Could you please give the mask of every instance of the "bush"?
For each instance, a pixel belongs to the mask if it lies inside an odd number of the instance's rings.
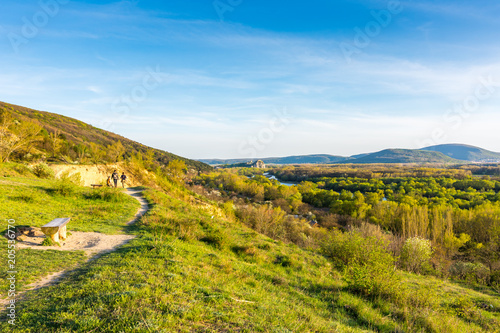
[[[24,176],[28,175],[32,173],[32,170],[27,166],[23,164],[17,164],[14,166],[14,170],[19,174]]]
[[[500,270],[496,270],[491,273],[490,278],[489,284],[492,286],[500,293]]]
[[[41,244],[41,246],[59,246],[61,245],[57,242],[53,241],[50,237],[46,237]]]
[[[33,172],[37,177],[42,178],[54,178],[54,172],[48,165],[44,163],[42,163],[35,165],[33,168]]]
[[[322,252],[333,261],[336,266],[344,270],[344,278],[350,290],[354,291],[367,296],[384,295],[390,294],[395,288],[399,280],[395,274],[394,259],[387,249],[387,243],[374,237],[364,238],[357,232],[352,231],[347,233],[336,232],[322,241],[321,248]]]
[[[405,269],[411,272],[416,273],[420,273],[425,270],[430,268],[430,261],[433,252],[430,241],[419,237],[413,237],[407,239],[404,244],[401,252],[400,261],[401,266]]]
[[[102,187],[97,189],[93,189],[86,194],[87,199],[98,200],[104,200],[104,201],[117,203],[118,202],[122,202],[126,200],[126,194],[123,193],[118,189],[106,187]]]
[[[484,265],[480,263],[462,262],[458,261],[451,266],[449,270],[450,274],[455,278],[463,280],[470,282],[476,282],[486,284],[490,278],[490,272],[488,268]]]
[[[57,181],[54,187],[54,192],[60,195],[65,196],[69,196],[75,193],[77,189],[77,186],[81,186],[82,182],[80,173],[76,173],[71,176],[68,171],[65,171]]]
[[[223,249],[226,245],[228,242],[227,237],[224,232],[221,231],[217,229],[213,229],[208,231],[208,232],[205,236],[200,239],[200,241],[204,242],[218,249]]]
[[[293,265],[293,263],[292,258],[286,255],[278,255],[275,260],[274,263],[275,264],[280,265],[284,267],[289,267]]]

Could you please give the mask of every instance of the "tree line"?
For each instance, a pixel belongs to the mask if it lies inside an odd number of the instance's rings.
[[[432,257],[425,269],[428,273],[470,278],[487,283],[500,282],[500,182],[486,177],[478,178],[459,171],[455,179],[453,170],[419,172],[422,176],[362,178],[358,177],[311,177],[295,186],[285,186],[262,175],[262,171],[249,169],[231,169],[201,175],[196,179],[196,183],[218,191],[224,196],[237,200],[265,205],[289,214],[294,214],[304,217],[312,212],[324,229],[348,231],[362,226],[367,230],[376,230],[379,235],[389,235],[392,251],[396,257],[402,254],[404,244],[409,240],[418,238],[429,242],[432,247]],[[279,175],[283,170],[275,169],[272,173]],[[406,174],[414,174],[415,170],[405,170]],[[386,175],[395,175],[387,170]]]

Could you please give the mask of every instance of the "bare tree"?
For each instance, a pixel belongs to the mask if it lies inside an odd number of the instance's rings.
[[[56,155],[59,151],[61,147],[62,141],[59,135],[60,135],[60,131],[58,130],[54,131],[56,132],[50,133],[50,135],[49,136],[51,149],[52,151],[53,157],[56,157]]]

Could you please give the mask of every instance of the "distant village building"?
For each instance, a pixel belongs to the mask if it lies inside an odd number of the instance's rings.
[[[265,168],[265,163],[261,160],[259,160],[251,164],[251,167],[254,168]]]

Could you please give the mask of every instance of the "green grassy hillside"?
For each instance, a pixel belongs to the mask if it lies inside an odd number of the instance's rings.
[[[38,140],[29,147],[24,147],[14,152],[11,159],[28,161],[49,159],[53,161],[86,163],[91,162],[115,162],[122,159],[127,159],[138,153],[144,156],[150,154],[151,158],[163,164],[167,164],[170,160],[183,160],[187,166],[200,170],[208,170],[212,168],[206,164],[178,156],[168,152],[152,148],[105,130],[97,128],[78,120],[49,112],[39,111],[11,104],[0,102],[0,114],[2,119],[6,115],[18,120],[9,128],[15,135],[17,129],[23,122],[34,123],[42,127],[42,131],[38,134]],[[55,150],[53,137],[55,134],[56,138]],[[116,157],[108,154],[116,152]],[[120,142],[121,147],[115,147]]]
[[[2,314],[0,330],[9,332],[264,332],[496,332],[500,326],[500,299],[495,291],[485,287],[476,291],[473,287],[391,270],[390,276],[396,276],[398,283],[384,293],[376,294],[356,291],[349,280],[356,272],[344,270],[314,248],[300,247],[261,235],[239,221],[231,204],[216,203],[166,179],[160,179],[144,193],[153,209],[130,231],[139,236],[118,250],[82,265],[55,285],[27,293],[18,310],[17,326],[11,327]],[[27,190],[38,191],[35,180],[11,179]],[[40,210],[39,205],[25,207],[34,214]],[[56,195],[47,201],[60,200]],[[57,187],[49,181],[46,186]]]

